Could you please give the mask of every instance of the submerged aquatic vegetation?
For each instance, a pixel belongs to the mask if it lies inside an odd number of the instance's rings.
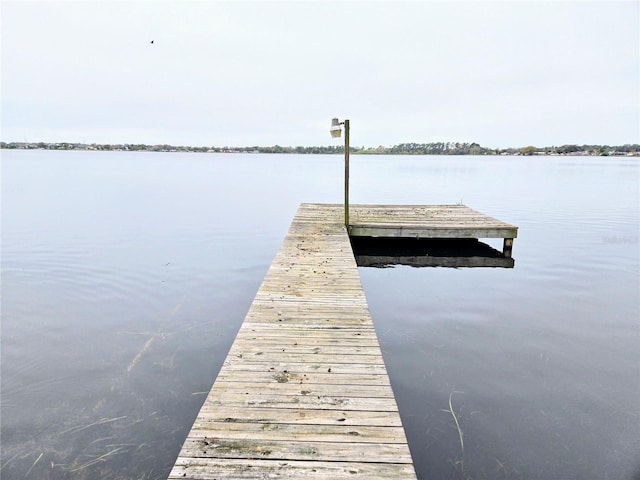
[[[464,434],[461,428],[459,420],[457,415],[453,407],[452,400],[452,396],[454,392],[451,392],[449,396],[449,402],[448,400],[449,409],[444,411],[450,413],[453,418],[458,434],[461,452],[461,460],[455,463],[460,466],[460,471],[464,476]]]

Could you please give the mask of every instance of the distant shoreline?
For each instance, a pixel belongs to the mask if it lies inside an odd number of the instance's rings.
[[[350,147],[350,153],[368,155],[483,155],[568,156],[621,156],[640,157],[640,144],[628,144],[615,146],[603,145],[567,145],[547,147],[528,146],[515,148],[487,148],[475,143],[441,142],[432,143],[405,143],[389,147],[381,146],[372,148],[364,147]],[[205,147],[134,144],[93,144],[61,142],[54,143],[42,142],[0,142],[0,149],[37,150],[118,151],[175,152],[214,153],[310,154],[344,154],[344,146],[285,147],[277,145],[268,147],[253,146],[249,147]]]

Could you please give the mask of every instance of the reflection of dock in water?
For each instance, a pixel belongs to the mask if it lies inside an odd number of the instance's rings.
[[[416,479],[415,473],[406,438],[357,269],[341,205],[302,204],[299,208],[287,234],[262,283],[223,365],[184,443],[170,475],[169,479],[288,478],[317,478]],[[450,215],[452,210],[475,220],[456,233],[468,239],[472,233],[508,235],[500,238],[515,238],[517,229],[484,216],[482,226],[477,213],[463,207],[373,207],[351,206],[353,221],[348,230],[353,234],[425,237],[427,230],[421,229],[420,217],[440,227],[434,230],[436,235],[456,230]],[[380,222],[373,222],[375,212]]]

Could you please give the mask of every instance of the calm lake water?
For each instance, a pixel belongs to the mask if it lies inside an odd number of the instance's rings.
[[[343,165],[341,156],[15,151],[2,151],[1,478],[5,479],[165,479],[300,202],[342,202]],[[362,203],[462,203],[520,227],[514,246],[515,268],[359,268],[420,479],[640,479],[640,323],[639,162],[637,158],[525,157],[433,157],[353,156],[351,163],[351,201]],[[449,408],[449,398],[464,435],[464,450]]]

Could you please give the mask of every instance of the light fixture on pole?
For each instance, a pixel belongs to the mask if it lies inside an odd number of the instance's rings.
[[[342,130],[340,125],[341,125],[338,118],[334,118],[333,117],[331,126],[330,131],[332,138],[338,138],[341,136]]]
[[[332,121],[330,131],[332,138],[336,138],[340,137],[342,132],[341,125],[344,125],[345,129],[345,145],[344,149],[345,167],[345,187],[344,210],[345,208],[344,219],[345,226],[348,230],[349,224],[349,146],[350,126],[350,122],[348,119],[341,123],[338,118],[333,118]]]

